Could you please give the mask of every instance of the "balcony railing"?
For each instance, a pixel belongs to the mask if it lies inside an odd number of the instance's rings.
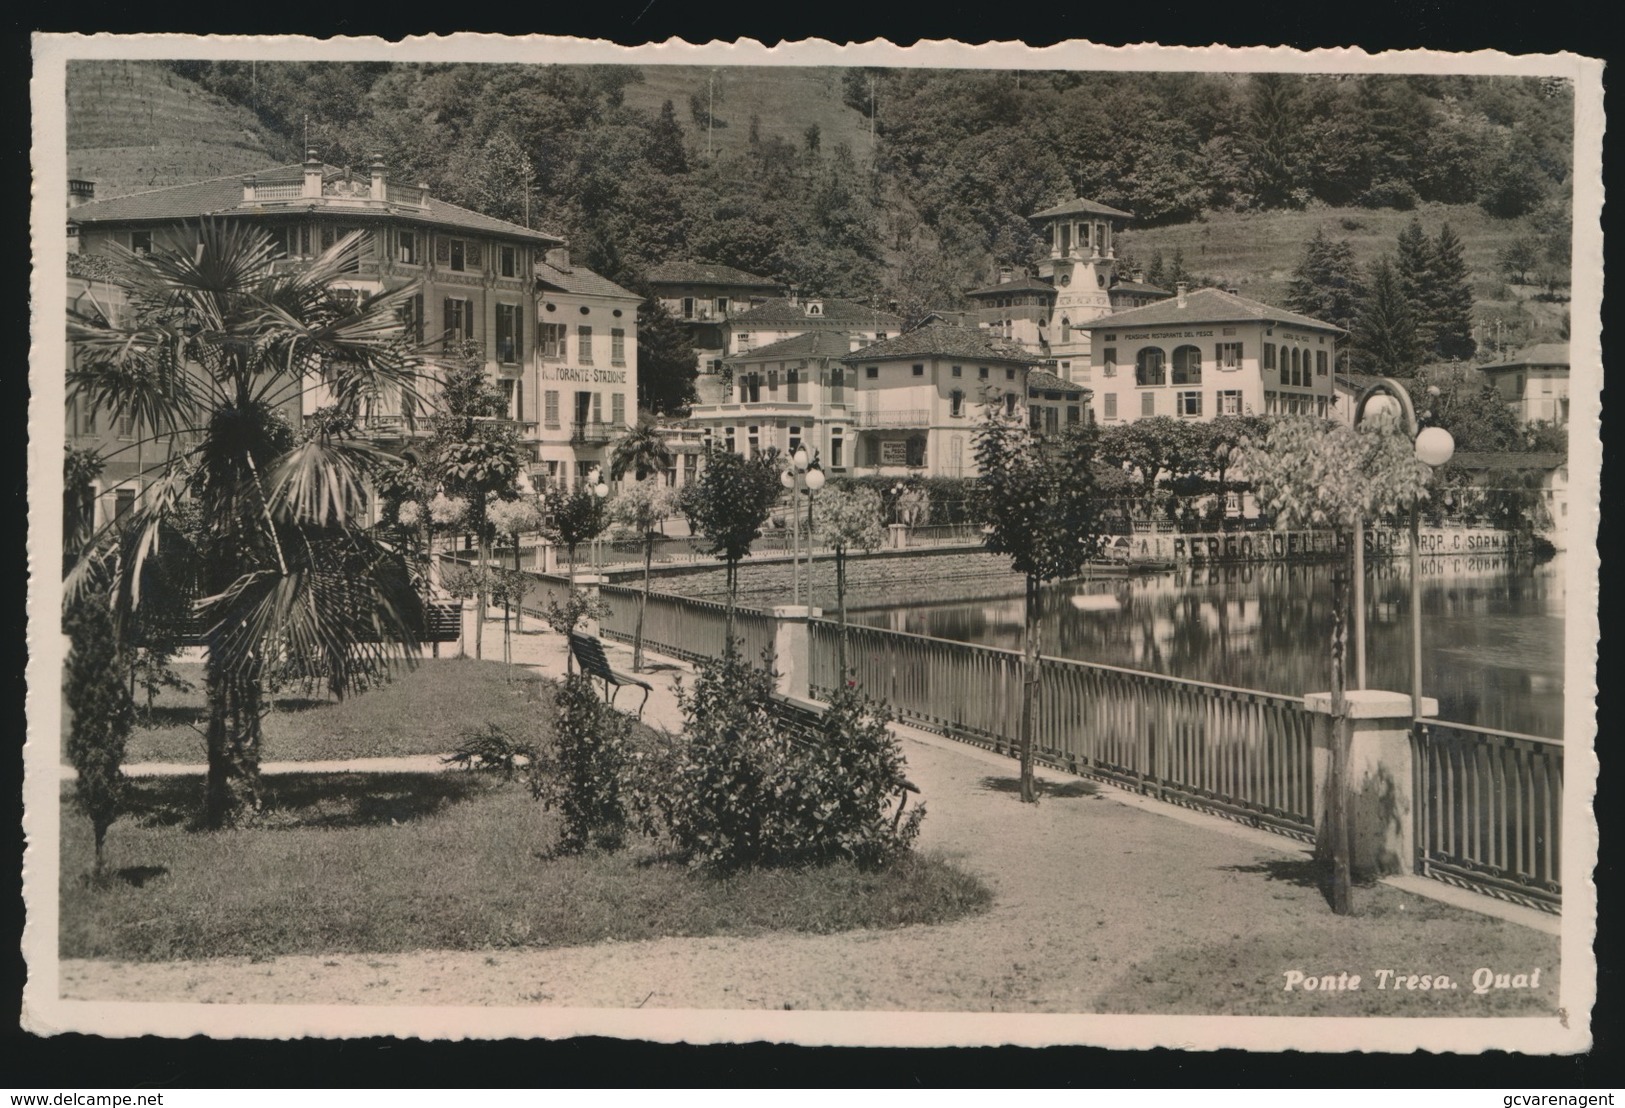
[[[611,440],[615,435],[616,428],[614,424],[598,421],[578,422],[571,423],[571,442],[579,444],[605,443]]]
[[[912,410],[891,410],[869,411],[858,413],[857,421],[860,426],[868,428],[879,427],[921,427],[928,426],[930,421],[930,410],[922,409]]]

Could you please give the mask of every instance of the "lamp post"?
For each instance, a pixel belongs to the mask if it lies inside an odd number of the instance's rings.
[[[1355,408],[1352,424],[1357,427],[1368,412],[1397,410],[1401,428],[1413,439],[1417,458],[1432,469],[1444,464],[1454,455],[1455,442],[1449,431],[1441,427],[1420,428],[1409,392],[1392,378],[1382,378],[1362,392]],[[1421,653],[1421,604],[1418,500],[1412,503],[1410,517],[1411,622],[1411,690],[1413,718],[1421,717],[1422,658]],[[1365,617],[1363,543],[1364,521],[1356,520],[1354,539],[1354,608],[1355,688],[1366,688],[1365,655]]]
[[[608,486],[602,479],[601,468],[595,467],[588,475],[592,494],[601,502],[606,498],[609,492]],[[601,568],[601,531],[592,539],[592,567],[595,573]]]
[[[807,601],[810,608],[811,591],[811,495],[823,486],[825,480],[821,469],[803,447],[797,449],[790,459],[790,465],[781,475],[781,484],[790,494],[790,515],[792,534],[792,597],[794,605],[801,605],[801,591],[798,564],[800,549],[799,512],[796,499],[797,491],[809,496],[807,572]]]

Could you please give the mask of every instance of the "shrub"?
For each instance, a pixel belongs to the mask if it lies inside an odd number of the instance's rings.
[[[565,678],[555,694],[555,748],[550,764],[537,763],[531,778],[532,793],[549,809],[559,809],[563,822],[559,844],[560,852],[577,853],[592,845],[609,851],[624,847],[628,818],[621,785],[626,771],[633,719],[602,702],[588,677],[576,673]]]
[[[905,815],[900,799],[904,786],[902,755],[886,726],[886,712],[853,690],[842,690],[816,728],[787,724],[774,704],[772,669],[752,666],[731,649],[721,658],[700,664],[692,689],[678,690],[686,727],[681,738],[641,758],[635,805],[647,834],[668,836],[690,863],[723,872],[755,867],[815,865],[847,858],[866,868],[879,867],[908,851],[925,812],[919,805]]]
[[[1409,182],[1395,179],[1387,179],[1374,183],[1357,197],[1355,203],[1361,207],[1373,209],[1389,208],[1401,211],[1415,210],[1420,198],[1416,190]]]
[[[465,730],[459,743],[443,761],[448,764],[455,764],[467,769],[499,773],[505,781],[513,781],[523,764],[526,768],[536,766],[539,760],[536,749],[532,744],[514,738],[500,725],[488,722],[482,728]]]
[[[127,740],[134,724],[134,708],[129,692],[120,676],[113,622],[106,606],[88,597],[70,602],[64,625],[71,644],[65,675],[65,698],[73,713],[66,752],[77,773],[74,798],[93,824],[95,845],[95,871],[98,879],[103,872],[105,834],[122,810],[127,782],[122,770]]]

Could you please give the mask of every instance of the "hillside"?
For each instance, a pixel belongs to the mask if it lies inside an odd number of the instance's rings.
[[[1488,217],[1477,204],[1423,203],[1413,213],[1384,209],[1313,207],[1305,211],[1210,212],[1201,221],[1150,228],[1132,228],[1120,238],[1120,249],[1143,269],[1159,251],[1167,261],[1182,250],[1185,268],[1198,280],[1209,279],[1265,303],[1281,303],[1306,244],[1319,229],[1332,239],[1347,239],[1363,268],[1385,253],[1393,253],[1398,235],[1414,216],[1431,236],[1447,221],[1463,242],[1465,259],[1472,276],[1476,318],[1486,324],[1501,318],[1516,345],[1559,340],[1559,329],[1567,304],[1533,300],[1534,286],[1510,286],[1500,270],[1496,256],[1510,242],[1520,237],[1541,238],[1528,219],[1505,220]]]
[[[641,67],[643,81],[625,86],[626,105],[656,114],[665,100],[671,100],[693,151],[705,151],[706,128],[690,111],[691,96],[704,108],[710,79],[715,76],[712,141],[717,154],[738,154],[748,146],[752,115],[759,118],[758,138],[778,137],[801,149],[808,128],[817,125],[824,149],[845,142],[861,162],[868,163],[872,149],[867,118],[843,103],[840,82],[843,70],[827,67],[709,67],[648,65]]]
[[[67,83],[66,126],[69,177],[94,181],[99,199],[185,182],[233,174],[263,167],[273,160],[268,150],[273,141],[253,113],[211,93],[172,72],[161,62],[117,61],[77,61],[70,63]]]

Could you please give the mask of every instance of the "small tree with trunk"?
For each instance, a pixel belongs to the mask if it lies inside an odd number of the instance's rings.
[[[556,488],[548,490],[542,501],[543,534],[552,541],[565,546],[569,563],[568,574],[569,585],[573,593],[576,575],[577,550],[582,543],[589,543],[603,533],[610,522],[604,499],[598,496],[592,486],[582,482],[573,491]]]
[[[1351,911],[1349,862],[1352,830],[1348,820],[1348,747],[1346,689],[1346,660],[1348,595],[1353,555],[1352,536],[1358,522],[1405,509],[1425,494],[1430,469],[1417,459],[1411,438],[1400,430],[1396,418],[1369,411],[1359,428],[1302,417],[1286,417],[1272,422],[1260,437],[1247,439],[1238,450],[1239,463],[1251,477],[1260,506],[1287,527],[1336,529],[1347,552],[1334,575],[1333,625],[1330,630],[1330,678],[1333,703],[1332,742],[1326,835],[1319,852],[1332,869],[1332,908],[1341,915]]]
[[[95,846],[94,876],[100,881],[104,873],[104,843],[107,830],[121,811],[126,785],[122,767],[127,738],[134,724],[134,705],[120,673],[114,625],[108,609],[99,596],[83,596],[69,603],[64,625],[72,646],[67,660],[65,698],[73,716],[67,742],[67,754],[76,771],[75,801],[93,823]]]
[[[839,629],[838,646],[838,671],[841,681],[845,682],[847,670],[846,559],[851,550],[873,551],[883,544],[885,537],[883,500],[877,490],[864,486],[852,486],[827,492],[815,502],[815,516],[818,530],[834,551]]]
[[[697,482],[685,486],[680,503],[693,532],[708,541],[706,552],[722,559],[726,565],[727,592],[726,641],[732,643],[738,564],[749,553],[782,493],[777,457],[771,453],[749,459],[728,451],[712,451]]]
[[[1076,576],[1099,551],[1103,535],[1103,504],[1095,495],[1093,465],[1095,433],[1083,428],[1071,428],[1059,438],[1040,445],[1021,421],[1007,416],[998,407],[990,405],[976,436],[975,451],[979,470],[977,502],[987,550],[1009,555],[1014,569],[1025,576],[1025,604],[1022,707],[1018,740],[1021,767],[1020,796],[1027,803],[1037,802],[1033,778],[1032,735],[1039,686],[1040,590],[1042,583]]]
[[[629,486],[611,502],[610,513],[617,521],[638,533],[643,543],[644,559],[643,586],[639,600],[634,637],[633,669],[640,672],[643,667],[643,636],[645,612],[649,595],[653,548],[660,524],[677,510],[677,496],[675,491],[652,480],[643,480]]]
[[[511,599],[515,629],[522,628],[523,606],[523,588],[515,594],[515,586],[525,582],[520,564],[520,535],[539,531],[542,524],[541,510],[533,499],[522,496],[516,499],[495,501],[487,507],[487,516],[497,533],[507,538],[513,554],[512,578],[504,586],[505,628],[505,639],[507,634],[507,599]]]

